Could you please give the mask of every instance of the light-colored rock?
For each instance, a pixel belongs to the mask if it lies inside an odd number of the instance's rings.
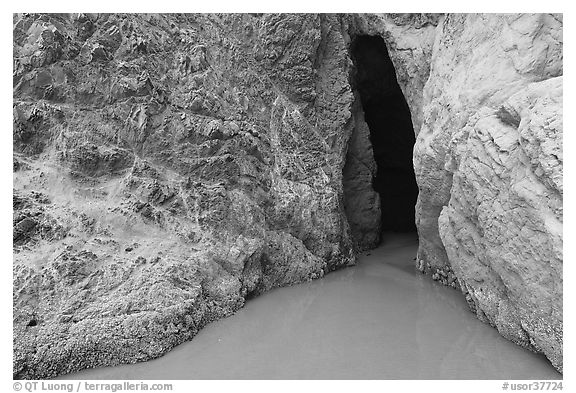
[[[417,266],[443,283],[455,286],[459,283],[472,308],[480,318],[496,326],[505,337],[546,355],[560,371],[562,367],[562,102],[562,65],[562,16],[538,14],[534,15],[447,15],[439,25],[428,79],[424,92],[423,122],[417,138],[414,155],[415,169],[420,191],[417,207],[417,223],[420,241]]]
[[[449,204],[442,210],[439,220],[440,234],[446,249],[451,266],[472,308],[481,319],[493,325],[507,338],[523,346],[545,354],[556,368],[562,370],[562,223],[563,217],[562,192],[562,76],[531,84],[511,97],[499,111],[484,107],[471,117],[463,129],[453,137],[451,153],[447,166],[455,171]],[[502,117],[502,111],[518,121],[508,122]]]

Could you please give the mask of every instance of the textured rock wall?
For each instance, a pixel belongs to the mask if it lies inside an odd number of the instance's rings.
[[[247,298],[272,288],[316,278],[331,270],[354,263],[355,258],[342,200],[342,174],[348,140],[354,124],[351,115],[353,96],[348,80],[347,31],[335,15],[145,15],[95,14],[49,15],[14,15],[14,376],[18,378],[44,378],[88,367],[134,362],[156,357],[191,337],[205,324],[236,311]]]
[[[380,35],[385,39],[399,82],[410,108],[417,140],[414,150],[414,163],[419,189],[416,218],[420,242],[416,267],[440,282],[462,290],[472,309],[480,319],[495,326],[502,335],[523,346],[546,355],[557,369],[562,370],[562,62],[562,16],[548,14],[520,15],[470,14],[442,15],[420,14],[368,14],[354,16],[351,34]]]
[[[455,169],[449,204],[442,211],[439,218],[439,229],[451,266],[472,309],[480,319],[494,325],[504,336],[521,345],[545,354],[557,368],[562,369],[562,214],[562,76],[531,84],[508,99],[500,111],[484,107],[472,117],[463,128],[449,159],[449,165]]]
[[[557,368],[562,369],[562,148],[562,18],[554,15],[222,15],[19,14],[14,16],[13,126],[14,212],[14,377],[44,378],[85,368],[148,360],[193,337],[205,324],[234,312],[249,298],[271,288],[317,278],[334,269],[354,263],[355,220],[344,209],[357,198],[345,199],[346,179],[369,176],[350,165],[349,155],[368,151],[365,126],[349,82],[352,69],[348,48],[355,34],[382,35],[410,110],[417,138],[413,160],[420,191],[416,217],[420,240],[418,267],[445,284],[461,288],[474,312],[511,340],[545,354]],[[376,195],[360,194],[373,212]]]
[[[343,194],[346,217],[350,226],[352,236],[357,250],[367,250],[375,248],[380,243],[381,222],[380,195],[374,190],[373,181],[376,175],[377,169],[370,139],[370,131],[365,120],[359,97],[356,98],[353,110],[355,125],[349,141],[346,158],[346,163],[343,170]]]
[[[504,336],[521,345],[545,354],[556,368],[562,369],[562,40],[562,17],[555,15],[473,15],[447,15],[439,25],[423,100],[423,119],[415,147],[414,161],[420,192],[417,207],[417,222],[420,240],[418,267],[445,284],[460,287],[479,318],[495,326]]]

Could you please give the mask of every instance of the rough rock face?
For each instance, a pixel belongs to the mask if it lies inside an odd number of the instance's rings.
[[[468,120],[467,124],[453,139],[454,146],[448,163],[455,170],[449,204],[442,210],[439,220],[440,234],[452,268],[471,307],[481,319],[497,327],[501,334],[519,344],[545,354],[557,368],[562,368],[562,224],[563,217],[562,194],[562,76],[531,84],[508,99],[496,114],[492,108],[483,108]]]
[[[420,191],[416,217],[420,241],[418,267],[445,284],[460,287],[479,318],[492,324],[506,337],[524,346],[545,354],[556,368],[562,370],[562,77],[562,17],[553,15],[447,15],[439,25],[428,79],[424,91],[423,119],[415,147],[414,162]]]
[[[473,311],[511,340],[546,355],[558,369],[562,369],[562,29],[561,17],[549,15],[275,15],[259,14],[161,15],[87,14],[59,15],[19,14],[14,16],[13,126],[14,212],[14,378],[45,378],[85,368],[148,360],[193,337],[203,326],[242,307],[246,299],[272,288],[321,277],[329,271],[355,263],[355,249],[373,247],[380,223],[369,216],[379,210],[378,195],[370,188],[374,161],[363,115],[353,90],[350,44],[356,35],[383,36],[410,111],[417,139],[413,156],[420,193],[415,215],[420,238],[417,266],[439,281],[462,289]]]
[[[45,15],[14,15],[14,376],[18,378],[46,378],[84,368],[146,360],[158,356],[191,337],[208,322],[230,314],[243,305],[245,298],[273,288],[316,278],[336,268],[354,263],[355,258],[342,200],[342,176],[348,139],[352,130],[351,108],[354,100],[348,80],[349,66],[345,26],[333,15]]]
[[[368,250],[376,247],[380,241],[381,220],[380,197],[373,187],[373,183],[377,170],[370,140],[370,131],[365,121],[359,98],[357,98],[354,112],[355,126],[349,141],[345,165],[343,171],[343,192],[346,217],[350,226],[352,236],[358,250]]]

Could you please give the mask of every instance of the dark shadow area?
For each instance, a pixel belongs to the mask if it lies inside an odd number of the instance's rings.
[[[377,174],[373,181],[373,188],[380,194],[382,218],[382,231],[410,232],[415,230],[415,207],[418,191],[414,173],[412,158],[415,137],[409,108],[397,81],[394,67],[389,57],[384,40],[378,36],[357,36],[352,45],[352,56],[356,67],[355,86],[360,95],[366,121],[370,130],[370,137],[377,166]]]

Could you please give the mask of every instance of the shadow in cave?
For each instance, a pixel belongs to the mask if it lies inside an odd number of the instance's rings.
[[[370,139],[377,167],[376,175],[373,179],[372,186],[380,195],[381,211],[381,242],[383,233],[391,231],[396,232],[416,232],[415,219],[415,206],[418,192],[412,160],[415,137],[409,108],[397,81],[394,67],[389,57],[384,40],[378,36],[358,36],[352,43],[351,51],[356,70],[355,87],[360,96],[366,122],[370,131]]]

